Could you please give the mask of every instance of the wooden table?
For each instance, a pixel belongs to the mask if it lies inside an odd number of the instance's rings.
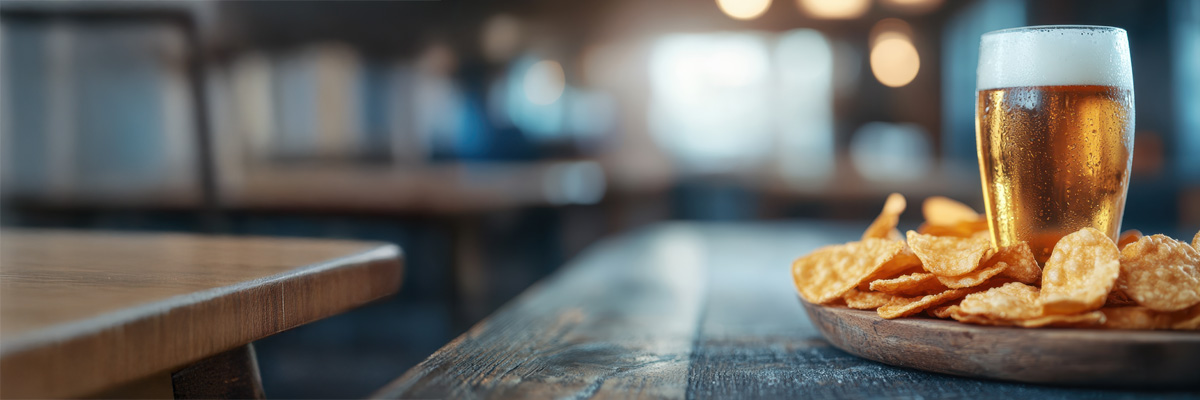
[[[92,233],[60,231],[17,230],[0,232],[0,396],[7,398],[100,396],[263,397],[252,349],[248,344],[257,339],[354,308],[397,291],[403,274],[399,248],[389,244],[328,240],[192,236],[179,234]]]
[[[618,398],[631,397],[716,398],[1101,398],[1126,396],[1140,392],[1091,390],[984,381],[897,368],[854,357],[831,346],[812,326],[803,311],[791,283],[789,264],[794,258],[826,244],[855,240],[867,224],[845,225],[818,223],[747,225],[667,224],[597,244],[574,262],[526,292],[375,394],[382,398]],[[1200,393],[1147,392],[1152,395],[1190,397]]]

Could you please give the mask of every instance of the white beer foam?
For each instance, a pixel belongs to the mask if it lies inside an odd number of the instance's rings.
[[[1037,26],[990,32],[982,36],[977,74],[977,90],[1031,86],[1080,85],[1094,85],[1113,86],[1133,90],[1133,81],[1128,42],[1126,32],[1119,28],[1084,26]]]

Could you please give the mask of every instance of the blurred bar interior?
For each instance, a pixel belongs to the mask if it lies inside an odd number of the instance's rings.
[[[1136,87],[1136,148],[1124,227],[1181,235],[1200,227],[1200,2],[1099,0],[773,0],[660,1],[446,0],[369,2],[13,1],[1,2],[0,125],[1,220],[5,226],[167,231],[370,239],[399,243],[409,258],[405,286],[394,299],[266,339],[257,344],[268,395],[285,398],[362,396],[392,379],[600,238],[662,220],[778,220],[802,218],[861,220],[874,216],[887,193],[898,191],[917,201],[931,195],[948,195],[983,209],[974,137],[974,88],[979,36],[986,31],[1026,25],[1089,24],[1125,27],[1130,37]]]

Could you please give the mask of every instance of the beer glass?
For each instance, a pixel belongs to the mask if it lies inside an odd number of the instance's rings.
[[[1120,229],[1132,158],[1135,113],[1132,75],[1127,35],[1123,29],[1097,26],[1034,26],[995,31],[982,35],[977,76],[976,129],[978,154],[988,221],[994,246],[1002,247],[1026,241],[1040,263],[1046,262],[1059,238],[1085,227],[1093,227],[1116,239]]]

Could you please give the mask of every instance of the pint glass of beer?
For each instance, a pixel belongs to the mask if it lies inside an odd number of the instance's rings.
[[[1126,31],[1120,28],[1092,26],[1035,26],[995,31],[982,35],[977,76],[976,134],[985,203],[993,245],[1001,247],[1027,241],[1039,262],[1046,262],[1059,238],[1085,227],[1093,227],[1115,239],[1119,233],[1129,179],[1132,156],[1135,115],[1132,72]]]

